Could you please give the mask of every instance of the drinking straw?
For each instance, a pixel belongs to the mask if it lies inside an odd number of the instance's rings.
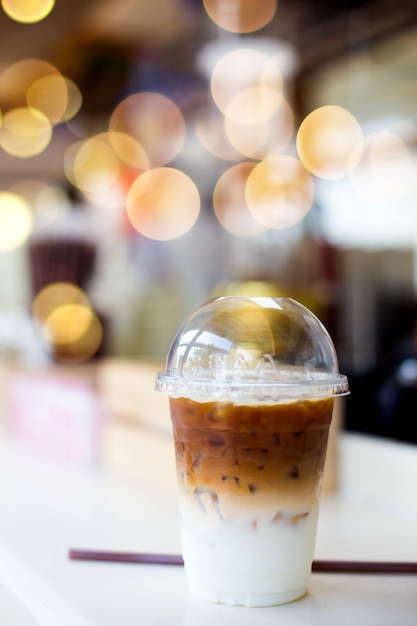
[[[317,573],[343,573],[366,574],[417,574],[417,562],[385,561],[321,560],[314,560],[312,564],[312,572]],[[153,564],[162,565],[184,565],[182,557],[176,554],[152,553],[140,553],[105,551],[82,549],[70,549],[69,554],[69,558],[73,560],[94,561],[129,563]]]

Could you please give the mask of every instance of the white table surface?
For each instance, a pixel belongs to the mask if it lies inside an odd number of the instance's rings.
[[[107,472],[98,464],[73,465],[48,458],[4,435],[0,439],[0,624],[6,626],[148,626],[159,625],[180,626],[291,625],[417,626],[417,575],[378,575],[312,574],[308,595],[301,600],[282,606],[255,609],[208,604],[189,595],[182,567],[75,561],[68,559],[70,547],[108,550],[180,552],[180,546],[175,493],[160,489],[154,494],[148,485],[128,481]],[[366,489],[357,493],[348,485],[335,494],[323,496],[316,548],[316,558],[344,559],[417,560],[417,512],[399,503],[392,507],[379,498],[366,497]],[[362,438],[347,438],[347,457],[356,458],[356,442],[360,449],[358,458],[367,458]],[[416,474],[410,484],[416,489]],[[369,466],[369,474],[377,470]]]

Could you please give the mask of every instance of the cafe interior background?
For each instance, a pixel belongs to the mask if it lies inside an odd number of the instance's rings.
[[[64,457],[72,436],[72,454],[90,455],[96,423],[155,421],[156,413],[169,411],[153,390],[153,380],[179,324],[193,309],[213,296],[232,294],[291,296],[305,304],[323,321],[335,342],[341,371],[349,376],[351,394],[344,402],[341,428],[378,437],[417,444],[417,425],[410,407],[417,395],[417,6],[386,0],[87,0],[2,1],[0,12],[0,322],[2,427],[30,445]],[[110,446],[130,445],[112,430]]]

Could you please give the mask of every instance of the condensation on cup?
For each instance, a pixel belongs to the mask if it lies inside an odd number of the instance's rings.
[[[233,605],[264,606],[286,603],[301,597],[306,593],[312,565],[327,444],[335,396],[348,394],[348,379],[339,373],[336,351],[328,332],[316,316],[304,306],[290,298],[221,297],[203,304],[184,321],[171,344],[166,361],[166,369],[156,376],[156,389],[168,393],[175,442],[182,548],[186,575],[191,592],[211,602]]]

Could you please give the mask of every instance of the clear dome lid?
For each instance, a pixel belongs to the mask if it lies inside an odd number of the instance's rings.
[[[238,402],[279,402],[302,398],[315,398],[348,394],[348,378],[339,373],[337,355],[329,333],[317,317],[307,308],[291,298],[281,297],[236,297],[226,296],[209,301],[198,308],[183,322],[171,344],[166,361],[166,370],[157,374],[155,385],[157,390],[166,392],[172,396],[184,396],[198,400],[220,399]]]

